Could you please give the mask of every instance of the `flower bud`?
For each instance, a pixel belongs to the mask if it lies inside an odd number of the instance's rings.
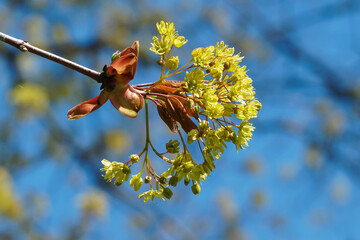
[[[124,165],[121,170],[123,170],[121,171],[125,174],[129,174],[131,172],[130,168],[126,165]]]
[[[112,63],[117,59],[120,57],[121,52],[122,51],[118,50],[114,53],[113,54],[111,59],[111,63]]]
[[[179,141],[175,140],[171,140],[167,143],[166,144],[166,148],[169,153],[178,153],[180,148],[179,145],[180,145]]]
[[[133,154],[129,157],[132,163],[137,163],[139,160],[139,156],[135,154]]]
[[[202,165],[205,173],[208,175],[210,174],[211,170],[210,165],[205,161]]]
[[[190,183],[190,179],[188,175],[186,175],[184,181],[185,186],[186,186]]]
[[[181,159],[174,159],[176,160],[172,161],[173,166],[176,168],[180,166],[181,164]]]
[[[118,179],[114,182],[115,186],[119,186],[118,187],[122,185],[123,181]]]
[[[178,182],[178,177],[176,176],[172,176],[169,180],[169,185],[176,187],[176,186]]]
[[[213,78],[216,79],[220,79],[222,76],[222,70],[220,68],[216,67],[217,68],[213,68],[210,73]]]
[[[158,180],[161,184],[167,184],[167,179],[165,177],[161,176]]]
[[[201,109],[200,106],[197,105],[193,107],[194,112],[197,114],[199,114]]]
[[[204,132],[206,132],[204,133],[208,132],[209,128],[209,122],[205,120],[203,120],[199,122],[199,129]]]
[[[170,188],[164,188],[162,193],[164,194],[162,195],[168,199],[170,199],[172,197],[173,193]]]
[[[124,180],[124,181],[128,181],[128,180],[130,176],[131,171],[125,175]]]
[[[133,175],[132,179],[130,181],[130,186],[134,188],[135,191],[138,191],[143,183],[143,179],[141,177],[141,171],[139,174],[135,175]]]
[[[199,184],[197,183],[195,183],[191,188],[194,195],[196,195],[200,193],[201,192],[201,188]]]
[[[225,62],[224,65],[224,70],[228,70],[230,67],[230,63],[229,62]]]
[[[174,69],[178,68],[179,61],[178,57],[171,56],[166,62],[166,67],[170,70],[176,70]]]
[[[184,172],[185,172],[187,173],[191,171],[194,165],[190,162],[188,162],[184,164]]]
[[[151,177],[150,176],[146,176],[144,182],[145,184],[150,183],[151,179]]]
[[[200,136],[199,132],[195,129],[191,130],[188,134],[188,140],[187,138],[188,144],[190,144],[195,141],[199,140]]]
[[[174,45],[179,48],[180,47],[184,45],[187,41],[186,39],[185,41],[185,37],[181,36],[180,36],[176,38],[174,42]]]
[[[192,57],[194,58],[198,57],[204,52],[204,48],[197,48],[193,50],[192,53]]]
[[[193,100],[189,99],[186,101],[186,106],[189,106],[187,107],[192,108],[195,104]]]
[[[230,138],[233,143],[236,143],[237,141],[237,134],[233,132],[230,134]]]
[[[157,60],[157,64],[161,66],[165,65],[164,64],[164,62],[162,58],[161,58]]]

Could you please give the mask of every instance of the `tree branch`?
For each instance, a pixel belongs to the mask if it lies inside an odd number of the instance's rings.
[[[21,51],[26,52],[30,52],[37,55],[58,63],[64,66],[74,70],[83,74],[93,79],[99,83],[102,83],[102,78],[101,73],[85,67],[76,63],[56,55],[46,51],[33,46],[29,43],[26,41],[12,37],[1,32],[0,33],[0,40],[13,46]]]

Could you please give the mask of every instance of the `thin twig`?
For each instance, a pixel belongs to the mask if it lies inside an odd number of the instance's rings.
[[[100,83],[102,82],[102,78],[101,73],[83,66],[74,62],[51,53],[31,45],[31,44],[26,41],[12,37],[1,32],[0,33],[0,41],[2,41],[11,45],[23,52],[30,52],[37,55],[58,63],[64,66],[79,72],[91,78]]]

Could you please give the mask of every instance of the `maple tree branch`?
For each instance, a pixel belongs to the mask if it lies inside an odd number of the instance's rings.
[[[74,70],[83,74],[91,78],[100,83],[102,83],[102,78],[101,73],[81,65],[51,53],[36,47],[32,45],[26,41],[12,37],[8,35],[1,32],[0,33],[0,41],[2,41],[8,44],[13,46],[23,52],[30,52],[37,55],[58,63],[64,66]]]

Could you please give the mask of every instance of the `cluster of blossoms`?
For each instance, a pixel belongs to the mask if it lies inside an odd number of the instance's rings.
[[[136,117],[139,110],[144,106],[146,111],[146,141],[144,149],[138,154],[130,156],[130,160],[126,163],[103,161],[104,178],[108,181],[113,181],[118,186],[129,179],[131,172],[131,166],[139,162],[140,158],[144,155],[140,172],[132,176],[130,184],[137,192],[144,183],[150,185],[150,190],[139,195],[146,202],[155,198],[162,199],[166,198],[170,199],[173,193],[169,187],[176,187],[179,182],[183,181],[185,185],[191,184],[191,189],[194,194],[201,193],[200,185],[215,168],[214,161],[220,157],[228,143],[233,143],[238,151],[249,144],[254,128],[249,120],[257,117],[257,113],[261,108],[261,103],[255,99],[255,93],[251,80],[246,73],[246,67],[239,65],[243,58],[222,42],[210,47],[193,49],[191,60],[179,68],[179,57],[171,55],[173,48],[179,48],[187,42],[183,36],[179,36],[172,23],[166,23],[162,21],[156,25],[161,38],[153,37],[153,42],[150,50],[156,53],[160,57],[157,62],[161,68],[161,73],[158,81],[149,84],[127,85],[134,76],[137,62],[138,50],[138,42],[134,43],[133,47],[114,54],[111,65],[104,68],[103,92],[96,98],[81,104],[69,111],[69,119],[75,119],[93,111],[109,99],[118,110],[129,117]],[[166,145],[166,153],[159,153],[150,141],[148,110],[148,101],[152,101],[157,107],[159,115],[171,131],[179,135],[178,140],[170,140]],[[170,167],[160,175],[152,168],[148,153],[150,149]],[[197,144],[204,160],[197,163],[193,158],[187,146],[191,144]],[[181,81],[167,80],[181,73],[185,73],[185,78]],[[183,136],[182,130],[186,133],[187,137]]]

